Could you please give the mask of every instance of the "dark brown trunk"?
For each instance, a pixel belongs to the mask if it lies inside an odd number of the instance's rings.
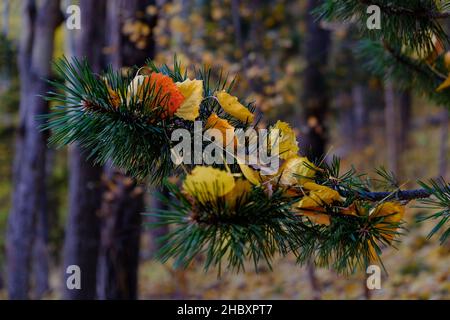
[[[66,235],[64,251],[64,282],[64,299],[94,299],[96,295],[96,279],[100,234],[100,219],[99,214],[102,199],[101,188],[102,167],[94,164],[76,144],[69,152],[70,163],[69,202],[69,212],[66,230]],[[104,66],[104,58],[102,52],[105,42],[104,34],[106,26],[106,0],[80,0],[81,16],[81,30],[75,44],[76,54],[79,58],[86,57],[95,72],[99,72]],[[76,265],[80,267],[81,273],[81,289],[70,289],[65,285],[68,275],[65,270],[71,265]]]
[[[449,111],[443,109],[441,119],[440,139],[439,160],[439,168],[438,172],[440,177],[444,177],[445,179],[448,170],[449,152],[448,148],[449,134]]]
[[[367,105],[365,101],[365,96],[367,91],[367,87],[363,85],[357,84],[352,88],[353,107],[355,124],[354,122],[355,129],[356,145],[359,149],[366,148],[370,142],[369,110]]]
[[[48,103],[40,97],[48,92],[49,87],[43,78],[49,78],[51,74],[50,62],[52,58],[54,41],[54,31],[62,20],[58,0],[48,0],[43,2],[37,8],[34,1],[24,1],[22,13],[23,20],[22,35],[19,52],[19,65],[21,84],[20,125],[16,145],[16,150],[14,170],[15,175],[12,207],[8,222],[7,245],[8,294],[11,299],[25,299],[29,297],[31,263],[34,235],[36,234],[36,219],[45,224],[46,192],[45,184],[46,176],[46,147],[47,133],[40,131],[41,121],[37,120],[37,116],[48,112]],[[44,224],[41,228],[48,228]]]
[[[399,109],[400,123],[399,121],[400,129],[399,137],[400,139],[400,147],[402,150],[406,150],[408,146],[409,142],[409,133],[411,128],[412,106],[412,98],[410,90],[405,90],[400,92],[399,97]]]
[[[301,114],[303,121],[298,121],[306,129],[300,141],[306,156],[313,161],[319,159],[325,155],[325,151],[327,140],[326,129],[324,121],[329,108],[329,100],[327,90],[326,75],[330,42],[330,36],[329,31],[323,29],[311,12],[321,4],[322,0],[308,0],[304,49],[304,54],[306,65],[303,76],[302,106],[303,114]],[[314,294],[316,298],[320,291],[316,282],[314,265],[311,261],[307,267],[312,288],[314,288]]]
[[[100,299],[136,299],[141,228],[142,220],[141,214],[144,210],[143,188],[132,179],[117,169],[109,169],[105,177],[106,192],[103,199],[102,212],[101,244],[99,262],[97,293]],[[142,47],[137,48],[137,43],[130,42],[129,37],[121,32],[124,23],[139,20],[149,26],[152,31],[156,21],[155,17],[145,14],[147,6],[155,5],[155,1],[132,1],[116,0],[108,2],[109,47],[113,50],[109,58],[115,68],[126,66],[142,66],[146,60],[154,56],[155,45],[152,34],[140,39]]]
[[[306,26],[304,48],[304,53],[306,65],[303,76],[302,99],[302,106],[303,112],[302,116],[305,130],[302,141],[303,149],[311,160],[318,159],[324,155],[327,141],[327,134],[325,124],[325,118],[328,111],[329,103],[327,88],[326,74],[330,42],[330,36],[329,31],[323,29],[312,13],[312,10],[321,4],[322,0],[308,0]]]
[[[101,299],[137,299],[137,285],[140,241],[141,215],[144,206],[143,199],[144,188],[140,186],[132,179],[126,176],[118,170],[110,169],[105,178],[107,179],[106,184],[110,187],[105,191],[102,207],[101,249],[100,253],[98,276],[98,297]]]
[[[396,101],[396,92],[393,83],[389,80],[387,80],[385,86],[385,127],[387,151],[387,158],[388,162],[389,170],[398,175],[399,173],[399,156],[398,133],[398,111]]]

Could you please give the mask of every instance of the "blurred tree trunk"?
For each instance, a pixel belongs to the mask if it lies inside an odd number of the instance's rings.
[[[169,233],[169,225],[163,225],[151,229],[150,235],[151,235],[148,257],[154,257],[157,252],[161,249],[164,244],[159,239]],[[151,206],[156,210],[168,210],[170,207],[155,196],[153,196]],[[158,189],[152,189],[153,193],[159,192],[163,194],[164,197],[168,198],[170,192],[165,188],[163,187]],[[158,222],[157,218],[152,217],[148,222]]]
[[[8,37],[9,33],[9,26],[10,6],[10,0],[3,0],[3,6],[2,11],[3,9],[2,16],[2,27],[1,25],[2,31],[1,29],[2,34],[4,37]]]
[[[400,148],[405,151],[409,143],[409,135],[411,127],[412,107],[412,101],[411,90],[404,90],[399,93],[399,101],[400,131],[399,135],[400,141]]]
[[[367,93],[367,87],[363,84],[355,84],[352,89],[352,93],[355,124],[356,137],[356,144],[357,148],[362,149],[368,146],[370,142],[369,125],[369,115],[370,115],[368,107],[365,101],[366,91]]]
[[[96,295],[96,275],[100,234],[100,225],[99,212],[101,204],[101,184],[102,168],[89,160],[78,145],[74,145],[69,151],[70,164],[69,193],[69,212],[66,229],[66,236],[64,248],[64,299],[93,299]],[[99,72],[104,66],[104,59],[102,52],[105,42],[104,34],[106,26],[105,16],[106,0],[80,0],[81,16],[81,30],[75,43],[77,57],[86,57],[95,72]],[[81,270],[81,290],[70,290],[65,286],[67,278],[66,268],[71,265],[78,265]]]
[[[118,169],[110,168],[106,173],[104,182],[106,186],[102,207],[101,247],[100,251],[97,290],[99,299],[137,299],[137,287],[140,241],[142,219],[141,214],[144,209],[144,188],[133,179],[127,176]],[[141,38],[136,42],[131,42],[126,34],[122,33],[124,24],[139,21],[145,23],[152,31],[156,23],[155,17],[146,14],[146,8],[151,5],[155,5],[155,1],[132,1],[117,0],[108,2],[109,47],[111,51],[110,60],[115,68],[136,66],[144,65],[146,59],[154,57],[155,45],[151,32],[146,36]]]
[[[330,41],[330,36],[329,31],[323,29],[311,12],[321,4],[322,0],[308,0],[307,5],[307,11],[304,50],[304,55],[306,66],[303,75],[303,90],[301,99],[302,103],[303,115],[299,109],[298,123],[303,124],[304,132],[301,139],[302,149],[311,160],[316,160],[324,156],[327,141],[326,130],[324,122],[329,106],[329,100],[327,90],[326,71],[327,71]],[[313,291],[314,299],[320,299],[320,289],[313,264],[311,261],[307,266],[310,283]],[[299,121],[301,116],[303,121]]]
[[[439,154],[439,176],[445,178],[447,173],[448,168],[449,154],[448,146],[449,136],[449,112],[446,108],[442,111],[441,122],[440,147]]]
[[[399,148],[398,144],[399,140],[398,128],[399,124],[398,114],[398,110],[396,102],[396,92],[393,83],[388,79],[385,84],[385,128],[387,151],[387,157],[389,169],[391,171],[395,174],[399,174]]]
[[[54,39],[54,32],[57,26],[61,23],[62,19],[58,0],[48,0],[40,2],[38,7],[34,1],[29,0],[23,2],[22,17],[22,35],[19,48],[19,65],[21,85],[20,118],[20,125],[16,143],[16,151],[14,163],[14,187],[11,211],[8,222],[7,243],[6,247],[7,251],[8,290],[10,299],[25,299],[29,297],[30,277],[30,272],[33,244],[33,239],[36,229],[36,220],[45,223],[46,207],[46,149],[47,133],[39,130],[40,122],[36,117],[48,112],[48,103],[40,97],[49,90],[49,85],[41,79],[51,77],[51,61],[53,53]]]
[[[304,48],[304,54],[306,66],[303,76],[303,83],[302,104],[303,114],[299,115],[298,118],[302,117],[305,129],[302,141],[303,149],[311,160],[318,159],[324,155],[327,141],[326,130],[324,122],[328,111],[329,103],[326,75],[330,43],[330,32],[322,28],[311,13],[317,6],[321,4],[322,0],[308,0]]]

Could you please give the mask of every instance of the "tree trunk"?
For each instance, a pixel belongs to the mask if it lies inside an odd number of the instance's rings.
[[[105,192],[102,207],[101,251],[99,260],[98,281],[98,297],[101,299],[137,299],[137,286],[140,240],[141,216],[140,214],[143,210],[143,188],[137,185],[136,181],[126,176],[117,170],[111,168],[106,176],[107,182],[109,189]]]
[[[385,86],[385,127],[387,151],[387,157],[389,169],[391,171],[395,174],[399,174],[399,162],[398,131],[398,115],[395,96],[396,96],[395,91],[393,84],[390,80],[387,80]]]
[[[3,18],[1,29],[2,34],[5,38],[8,37],[9,33],[9,26],[10,6],[10,0],[3,0],[3,7],[2,18]]]
[[[6,247],[7,251],[8,290],[10,299],[25,299],[29,297],[31,261],[33,244],[33,237],[35,233],[35,223],[38,218],[41,222],[42,215],[46,215],[45,209],[46,201],[45,177],[46,161],[46,147],[47,133],[40,130],[41,121],[37,120],[36,116],[48,113],[48,103],[40,97],[49,90],[48,84],[41,79],[50,77],[51,73],[50,63],[53,55],[54,31],[62,20],[58,0],[49,0],[42,2],[38,8],[33,1],[29,0],[23,3],[22,17],[23,21],[19,55],[19,66],[21,83],[20,124],[16,145],[14,172],[15,176],[12,206],[8,222],[7,243]]]
[[[102,212],[101,245],[99,263],[97,292],[100,299],[136,299],[141,228],[142,220],[141,214],[144,209],[144,189],[132,179],[119,170],[113,168],[108,170],[105,178],[106,192],[103,199]],[[148,25],[151,31],[156,23],[156,18],[145,14],[147,5],[155,5],[155,1],[132,1],[116,0],[108,2],[108,25],[110,26],[109,43],[112,53],[109,58],[115,68],[144,65],[145,60],[154,56],[155,44],[151,32],[147,37],[140,39],[141,43],[138,48],[137,43],[130,42],[128,36],[121,32],[124,23],[139,20]]]
[[[304,124],[305,132],[303,133],[301,142],[302,148],[310,160],[317,160],[324,156],[327,141],[326,130],[324,122],[329,106],[329,100],[327,92],[326,75],[330,42],[330,36],[329,31],[323,29],[311,12],[321,4],[322,0],[308,0],[307,7],[307,12],[304,49],[304,54],[306,65],[303,76],[302,108],[304,111],[302,117],[304,121],[298,121]],[[311,285],[316,299],[320,295],[320,289],[317,284],[314,266],[311,261],[307,267]]]
[[[440,146],[439,155],[439,176],[445,179],[447,172],[448,168],[449,154],[448,146],[449,136],[449,112],[446,108],[442,113],[441,120]]]
[[[323,29],[312,14],[312,10],[322,3],[320,0],[308,0],[307,9],[308,15],[306,21],[305,42],[304,53],[306,65],[303,76],[302,108],[305,112],[301,115],[306,125],[302,141],[303,149],[311,160],[318,159],[324,155],[327,141],[326,130],[324,122],[329,106],[329,100],[327,92],[326,73],[330,42],[330,36],[329,31]]]
[[[400,120],[399,124],[400,128],[399,137],[400,148],[403,152],[408,147],[409,141],[409,134],[411,127],[411,121],[412,101],[411,90],[405,90],[400,92],[399,97],[399,114]]]
[[[355,128],[356,142],[356,146],[360,149],[367,147],[370,142],[369,125],[369,118],[370,112],[367,105],[365,101],[365,96],[367,89],[364,85],[357,84],[352,87],[352,94],[354,109]]]
[[[79,146],[75,145],[69,151],[70,164],[69,193],[69,213],[66,230],[66,235],[64,251],[64,299],[94,299],[96,295],[96,278],[100,233],[100,222],[99,213],[101,205],[101,185],[102,167],[94,164],[84,153]],[[102,52],[105,42],[104,34],[106,25],[106,0],[80,0],[81,16],[81,31],[75,44],[77,57],[86,57],[95,72],[99,72],[104,66],[104,59]],[[78,265],[81,270],[81,290],[66,288],[67,275],[66,268],[71,265]]]

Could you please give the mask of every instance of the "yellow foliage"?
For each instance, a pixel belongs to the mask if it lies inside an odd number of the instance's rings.
[[[308,209],[325,205],[329,205],[334,202],[338,202],[342,201],[342,198],[338,192],[326,186],[322,186],[312,182],[306,182],[303,186],[303,188],[309,190],[308,195],[306,195],[297,203],[297,207],[301,209]]]
[[[249,166],[242,163],[239,163],[240,168],[244,177],[253,184],[258,186],[259,185],[261,184],[262,180],[262,179],[258,171],[255,170],[250,167]]]
[[[270,145],[272,149],[278,149],[277,152],[280,158],[287,159],[296,156],[299,150],[298,144],[297,142],[295,133],[289,125],[288,123],[281,121],[277,121],[275,125],[271,129],[269,136],[270,141]]]
[[[244,203],[247,199],[252,187],[251,183],[247,180],[243,179],[239,179],[235,181],[235,185],[231,192],[227,193],[225,196],[225,200],[227,204],[231,209],[235,208],[237,204]]]
[[[254,115],[244,106],[238,101],[237,97],[231,95],[224,91],[216,92],[216,96],[221,106],[224,110],[226,112],[235,118],[243,122],[248,123],[252,123],[254,119]]]
[[[444,81],[436,90],[436,92],[440,92],[448,88],[449,86],[450,88],[450,73],[449,75]]]
[[[294,185],[298,184],[301,185],[311,180],[315,175],[317,169],[315,165],[305,157],[295,156],[288,159],[283,164],[280,169],[281,173],[280,183],[284,185]]]
[[[194,80],[186,79],[185,81],[176,83],[177,87],[185,98],[184,102],[182,103],[180,107],[175,114],[177,116],[183,119],[193,121],[199,116],[200,103],[202,102],[203,98],[203,81],[199,80]]]
[[[236,140],[234,134],[234,128],[228,121],[217,116],[217,114],[213,113],[212,113],[207,120],[205,125],[205,129],[215,129],[219,130],[222,134],[222,137],[220,137],[223,146],[225,146],[232,142],[232,138],[236,144]]]
[[[191,196],[202,204],[213,203],[220,197],[230,192],[235,186],[235,182],[231,173],[211,167],[201,166],[196,166],[186,178],[183,184],[183,191]]]

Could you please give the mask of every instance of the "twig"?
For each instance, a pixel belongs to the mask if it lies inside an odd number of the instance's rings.
[[[375,192],[353,191],[339,191],[344,196],[354,196],[359,199],[373,201],[388,200],[411,201],[411,200],[429,198],[432,194],[428,191],[424,189],[414,189],[412,190],[402,190],[391,192]]]

